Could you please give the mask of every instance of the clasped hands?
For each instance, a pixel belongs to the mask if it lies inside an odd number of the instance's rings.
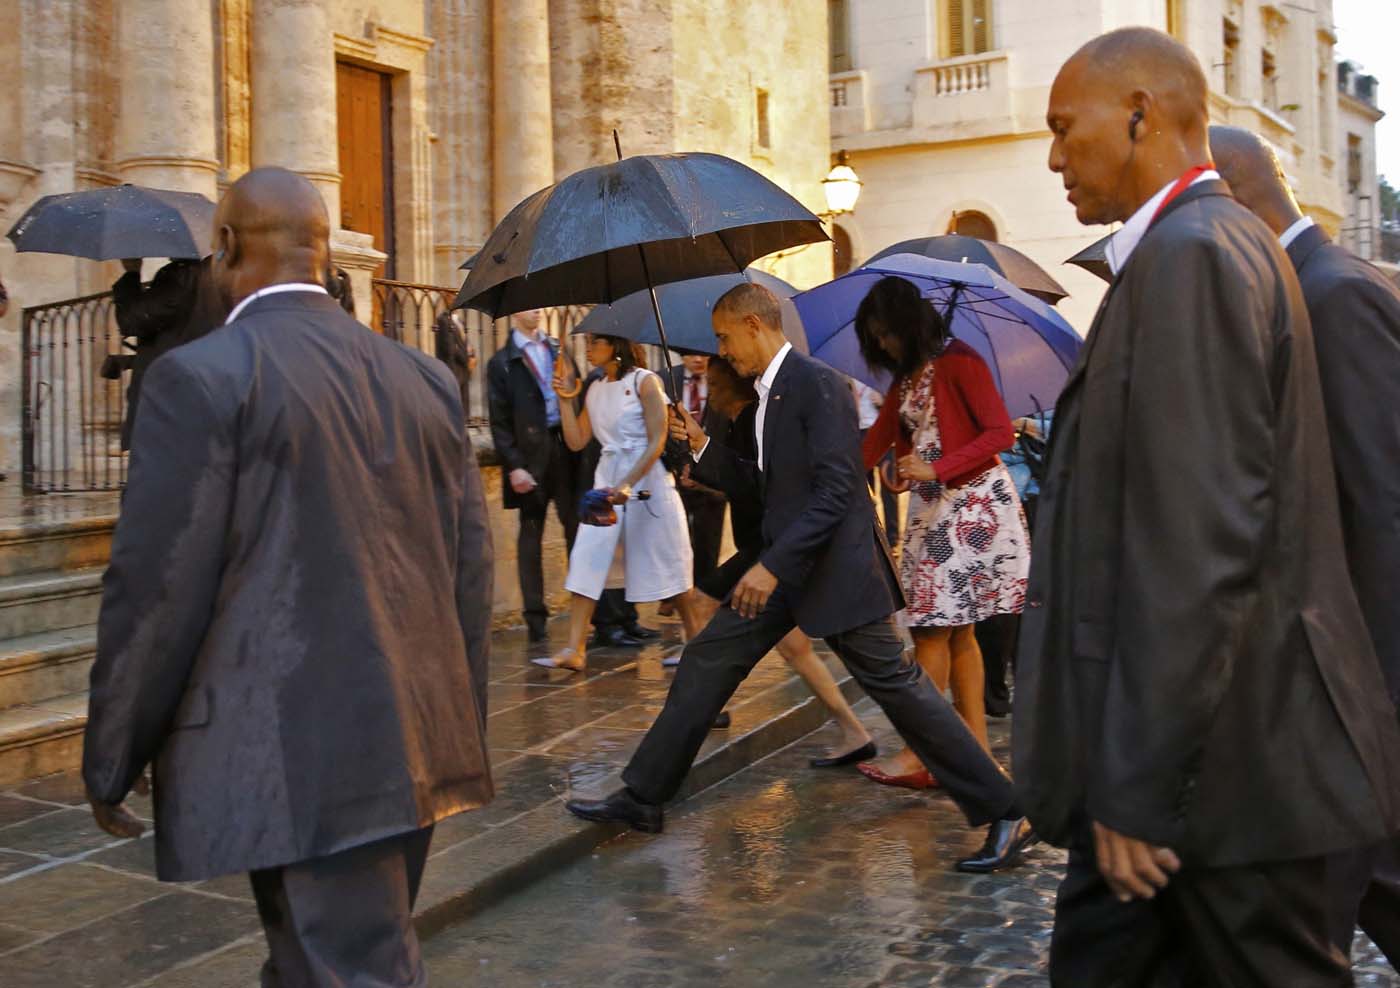
[[[106,803],[96,799],[89,794],[88,798],[95,821],[102,830],[118,838],[131,839],[140,837],[145,831],[145,824],[126,807],[125,803]],[[145,772],[136,778],[131,791],[144,797],[150,794],[150,782]]]
[[[1101,874],[1119,901],[1126,903],[1136,899],[1151,899],[1168,885],[1171,876],[1180,870],[1181,864],[1176,854],[1169,848],[1154,845],[1140,839],[1129,837],[1095,821],[1093,827],[1097,865]]]
[[[896,464],[899,475],[910,480],[921,481],[932,481],[938,478],[933,466],[914,453],[908,453],[898,459]]]

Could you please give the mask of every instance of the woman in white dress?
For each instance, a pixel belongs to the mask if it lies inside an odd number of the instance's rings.
[[[571,594],[569,645],[551,658],[534,660],[537,664],[578,671],[585,667],[585,649],[593,610],[604,589],[624,588],[628,602],[672,601],[680,615],[688,637],[699,632],[691,603],[692,553],[684,510],[672,477],[659,460],[668,435],[668,403],[659,376],[637,365],[631,342],[621,338],[589,334],[587,356],[590,364],[605,374],[588,389],[584,411],[575,413],[572,401],[560,401],[561,423],[566,444],[578,452],[596,437],[602,449],[592,486],[610,491],[619,521],[607,526],[579,524],[565,587]],[[558,360],[553,385],[562,398],[577,393],[570,363]]]

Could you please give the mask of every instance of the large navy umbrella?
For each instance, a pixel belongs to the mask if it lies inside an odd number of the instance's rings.
[[[871,264],[899,254],[912,254],[948,261],[984,264],[1017,287],[1053,305],[1069,294],[1064,288],[1033,260],[1022,253],[1006,245],[963,235],[951,234],[903,241],[878,252],[866,264]]]
[[[678,351],[701,354],[716,354],[718,350],[711,322],[711,313],[717,300],[735,286],[747,282],[765,286],[783,301],[784,332],[795,344],[806,345],[795,310],[788,301],[798,290],[785,281],[755,268],[750,268],[741,274],[718,275],[667,284],[656,289],[669,346]],[[573,330],[573,334],[596,334],[622,337],[643,344],[662,345],[648,291],[640,291],[611,304],[596,306]]]
[[[1111,234],[1091,244],[1066,260],[1065,263],[1076,265],[1108,282],[1114,279],[1107,255],[1107,246],[1113,235]]]
[[[1083,341],[1053,307],[1020,290],[984,265],[943,261],[914,255],[898,255],[870,264],[795,297],[793,301],[803,322],[810,354],[842,372],[885,392],[891,384],[889,374],[871,368],[860,354],[854,323],[857,307],[876,282],[887,276],[899,276],[913,283],[950,322],[953,334],[976,350],[988,366],[1012,418],[1054,407]]]
[[[199,258],[209,254],[215,204],[203,195],[131,185],[111,187],[45,196],[29,208],[7,234],[19,251],[53,253],[99,260],[146,257]]]
[[[579,171],[519,203],[493,231],[467,275],[454,306],[474,308],[496,317],[535,307],[612,302],[657,285],[709,275],[741,273],[753,260],[786,248],[828,239],[818,218],[784,190],[751,168],[724,156],[705,153],[636,156]]]

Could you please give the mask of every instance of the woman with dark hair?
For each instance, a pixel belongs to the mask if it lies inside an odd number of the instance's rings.
[[[867,468],[874,467],[893,445],[901,478],[912,483],[900,564],[907,604],[906,619],[915,641],[916,659],[940,690],[952,689],[955,707],[984,748],[988,748],[984,701],[984,667],[973,625],[988,617],[1022,610],[1031,556],[1029,536],[1014,482],[997,455],[1015,442],[1009,416],[985,363],[969,346],[951,337],[943,318],[910,281],[889,276],[876,283],[858,308],[855,325],[862,353],[868,364],[891,372],[896,379],[862,447]],[[859,766],[862,772],[877,782],[922,789],[938,783],[908,748],[888,759]]]
[[[565,587],[572,595],[568,646],[551,658],[533,660],[537,664],[578,671],[585,667],[585,650],[593,610],[604,589],[624,588],[628,602],[671,600],[680,614],[688,637],[699,632],[691,605],[692,555],[684,511],[672,477],[659,460],[668,436],[667,400],[657,375],[638,365],[639,348],[624,338],[589,334],[587,356],[589,363],[604,374],[589,387],[583,411],[575,412],[572,401],[560,400],[561,424],[566,445],[577,453],[596,438],[602,447],[592,486],[609,492],[609,501],[616,507],[617,523],[607,525],[581,524],[574,541]],[[579,394],[569,361],[557,360],[553,388],[565,400]]]

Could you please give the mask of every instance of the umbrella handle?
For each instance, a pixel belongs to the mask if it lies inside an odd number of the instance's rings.
[[[555,391],[558,396],[566,400],[571,400],[579,395],[582,389],[582,381],[576,380],[574,386],[571,390],[561,390],[556,388]]]

